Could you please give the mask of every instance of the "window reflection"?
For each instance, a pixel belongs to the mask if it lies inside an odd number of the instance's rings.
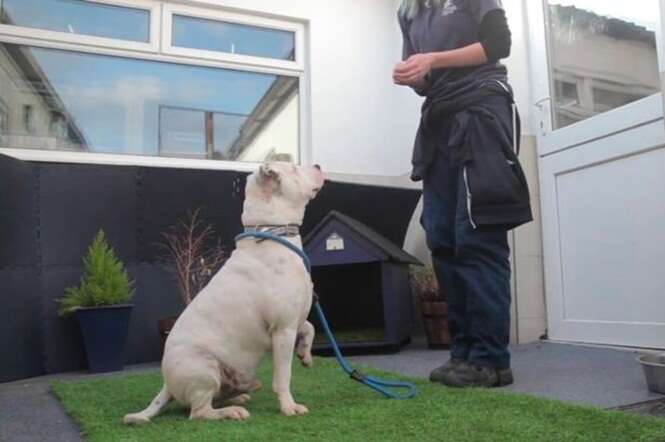
[[[179,15],[175,14],[173,18],[173,46],[245,55],[295,61],[295,32],[225,22]]]
[[[87,54],[6,44],[0,44],[0,123],[0,141],[4,147],[85,151],[120,154],[157,155],[247,161],[262,161],[271,154],[298,161],[299,107],[298,78]]]
[[[81,0],[1,0],[0,23],[33,28],[76,34],[143,42],[149,42],[150,11],[140,9],[95,3]]]
[[[0,146],[4,144],[3,135],[7,133],[9,129],[9,109],[5,102],[0,98]]]
[[[625,2],[608,2],[593,0],[549,0],[549,40],[551,55],[551,75],[553,83],[554,127],[561,128],[660,92],[655,30],[659,13],[658,0],[642,0],[639,8]]]

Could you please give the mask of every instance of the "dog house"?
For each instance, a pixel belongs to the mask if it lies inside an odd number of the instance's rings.
[[[304,239],[304,248],[311,261],[314,287],[330,325],[343,351],[353,354],[396,351],[410,340],[412,325],[412,300],[408,274],[409,265],[423,265],[420,261],[366,225],[337,211],[331,211]],[[318,354],[329,354],[331,348],[321,328],[317,317],[312,313],[310,319],[318,331],[313,349]]]

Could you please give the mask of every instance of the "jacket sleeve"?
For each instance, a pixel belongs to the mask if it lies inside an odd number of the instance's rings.
[[[465,5],[467,12],[471,14],[477,24],[480,24],[487,13],[493,10],[499,9],[504,10],[501,0],[466,0]]]
[[[502,9],[494,9],[485,14],[479,26],[479,40],[485,51],[487,57],[490,62],[495,62],[501,59],[506,58],[510,55],[512,40],[505,13]]]

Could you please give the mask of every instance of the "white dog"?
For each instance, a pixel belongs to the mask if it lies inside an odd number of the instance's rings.
[[[305,367],[312,364],[311,348],[315,329],[306,319],[311,307],[313,285],[301,257],[283,245],[271,240],[259,241],[249,238],[240,241],[224,266],[179,317],[166,342],[162,366],[164,382],[162,390],[145,410],[123,417],[126,424],[147,423],[173,399],[191,408],[190,419],[248,419],[249,413],[242,405],[250,399],[248,393],[261,387],[254,375],[265,354],[271,349],[273,354],[273,389],[278,398],[281,412],[288,416],[308,413],[307,407],[295,402],[290,390],[292,360],[294,348]],[[325,181],[319,167],[301,167],[286,163],[268,163],[248,177],[242,219],[243,225],[250,228],[278,232],[298,247],[303,247],[296,227],[302,222],[306,205],[317,193]],[[214,409],[213,402],[225,401],[227,406]]]

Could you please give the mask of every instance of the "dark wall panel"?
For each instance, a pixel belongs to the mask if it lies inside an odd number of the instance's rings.
[[[156,320],[178,314],[183,308],[172,273],[159,262],[164,255],[158,246],[166,229],[185,217],[188,211],[201,208],[204,221],[213,225],[229,252],[234,246],[233,237],[243,229],[240,222],[246,174],[236,172],[62,164],[30,164],[0,156],[0,348],[12,348],[12,358],[0,358],[0,382],[48,373],[85,368],[85,359],[80,332],[74,317],[62,318],[57,316],[57,299],[63,296],[65,288],[79,282],[82,272],[81,260],[97,230],[102,227],[135,282],[136,291],[129,335],[127,363],[137,363],[158,360],[161,353]],[[307,210],[302,232],[306,234],[333,208],[365,223],[398,244],[402,243],[419,195],[416,191],[333,183],[328,183]]]
[[[136,262],[138,258],[137,253],[137,211],[138,207],[136,177],[138,169],[133,167],[116,167],[85,165],[49,164],[38,166],[40,197],[40,220],[42,236],[42,257],[44,266],[78,265],[98,230],[103,229],[114,247],[120,259],[126,262]]]
[[[306,234],[333,209],[352,217],[372,228],[396,244],[403,244],[407,229],[420,196],[419,191],[392,188],[329,182],[325,185],[317,198],[312,201],[308,207],[302,231]]]
[[[0,358],[0,382],[20,378],[44,374],[42,337],[40,321],[42,317],[41,291],[39,273],[37,206],[35,187],[35,171],[33,165],[0,155],[0,346],[2,350]]]
[[[0,382],[44,374],[43,356],[40,291],[39,279],[35,277],[37,269],[27,268],[7,270],[0,270]]]
[[[132,363],[141,363],[159,360],[161,349],[157,323],[159,319],[177,316],[184,308],[172,272],[164,266],[148,264],[143,264],[131,267],[131,273],[135,281],[134,307],[131,318],[128,339],[128,345],[127,362]]]
[[[37,266],[36,242],[37,238],[36,224],[35,175],[34,167],[30,164],[15,160],[5,156],[0,156],[0,269],[4,268],[22,266]]]
[[[241,231],[240,216],[244,190],[244,174],[227,171],[217,171],[147,168],[142,170],[141,189],[141,243],[140,258],[142,262],[154,262],[162,257],[158,244],[162,242],[162,234],[171,226],[186,218],[189,212],[198,209],[203,220],[212,225],[225,244],[231,245],[234,237]]]
[[[85,356],[82,339],[76,318],[72,315],[61,317],[57,316],[58,305],[56,300],[62,297],[67,287],[78,284],[83,270],[80,266],[61,266],[45,268],[42,275],[42,299],[44,318],[40,324],[43,329],[43,343],[45,351],[45,357],[44,364],[47,372],[51,373],[56,372],[79,370],[84,366]]]

